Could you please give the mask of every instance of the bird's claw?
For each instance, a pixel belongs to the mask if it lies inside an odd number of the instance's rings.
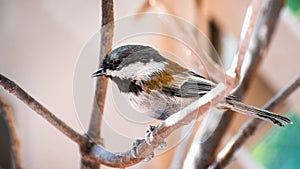
[[[151,125],[150,125],[148,126],[147,127],[147,128],[145,132],[145,140],[148,145],[151,145],[151,143],[153,140],[153,131],[154,131],[156,127]]]
[[[139,158],[139,154],[137,146],[138,147],[142,142],[146,141],[143,139],[136,139],[133,143],[132,145],[131,154],[134,158]],[[142,161],[146,162],[150,161],[153,157],[154,159],[154,152],[152,152]]]
[[[165,139],[156,149],[157,150],[163,150],[167,147],[167,143]]]
[[[151,152],[148,157],[147,157],[142,161],[147,162],[154,158],[154,152]]]
[[[137,158],[139,153],[138,150],[137,146],[138,147],[144,140],[145,139],[136,139],[133,143],[132,145],[131,154],[134,158]]]
[[[138,147],[141,143],[145,141],[148,145],[150,145],[154,138],[153,137],[153,131],[157,128],[154,126],[149,125],[146,130],[145,133],[145,139],[137,139],[133,142],[131,151],[131,155],[135,158],[138,158],[139,156]],[[156,149],[157,150],[161,150],[166,148],[167,144],[168,143],[164,140]],[[142,161],[146,162],[150,161],[154,156],[154,152],[152,152]]]
[[[151,145],[151,143],[153,140],[153,132],[157,127],[149,125],[148,127],[147,125],[147,128],[145,132],[145,140],[148,145]],[[166,148],[167,147],[167,143],[165,140],[155,149],[158,150],[162,150]]]

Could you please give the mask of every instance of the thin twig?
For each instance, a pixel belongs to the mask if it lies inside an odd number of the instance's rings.
[[[235,136],[231,138],[231,139],[226,146],[222,149],[218,155],[216,161],[208,168],[213,169],[217,169],[226,167],[229,163],[233,157],[235,152],[250,138],[259,127],[260,125],[263,121],[259,119],[255,118],[251,118],[251,119],[247,121]],[[276,107],[275,106],[287,99],[287,97],[291,95],[300,85],[300,73],[287,87],[283,89],[279,92],[266,103],[263,107],[263,109],[272,110]]]
[[[234,78],[230,76],[225,73],[222,67],[214,62],[206,53],[203,49],[203,46],[202,46],[200,41],[206,38],[201,34],[197,27],[192,26],[186,27],[185,26],[181,20],[175,17],[166,17],[169,19],[165,19],[157,18],[160,19],[166,26],[167,24],[170,29],[170,31],[172,31],[177,34],[178,37],[186,42],[187,42],[194,45],[190,48],[202,57],[201,58],[197,57],[194,58],[199,62],[199,65],[205,65],[205,71],[210,73],[210,78],[214,81],[218,83],[219,82],[224,82],[228,85],[231,86],[234,84],[235,80]],[[138,11],[139,12],[145,12],[151,9],[156,7],[165,12],[174,16],[176,15],[176,11],[169,7],[166,1],[155,1],[155,3],[150,3],[152,2],[151,0],[147,0],[141,7]],[[197,0],[197,4],[201,6],[201,0]],[[142,15],[137,15],[137,17],[144,16]],[[182,32],[179,35],[178,32]]]
[[[244,58],[245,58],[246,50],[249,47],[250,37],[252,34],[255,22],[256,23],[257,18],[260,4],[260,1],[253,1],[248,10],[246,18],[244,24],[243,29],[245,33],[241,35],[241,44],[240,49],[237,55],[237,63],[231,65],[233,69],[235,65],[236,66],[235,68],[236,78],[231,78],[230,76],[226,76],[226,84],[230,86],[235,86],[237,85],[239,81]],[[220,138],[223,136],[224,132],[227,128],[228,127],[225,127],[221,129],[217,128],[214,134],[205,142],[203,144],[204,149],[202,149],[203,155],[199,162],[195,163],[202,164],[204,165],[202,166],[208,166],[210,161],[211,162],[212,162],[214,151],[209,152],[210,156],[204,155],[205,153],[213,148],[215,149],[215,148],[219,143]],[[219,70],[218,65],[214,64],[212,60],[209,58],[207,58],[202,61],[205,61],[205,65],[209,68],[215,68],[215,71],[210,70],[211,72],[215,72]],[[221,119],[220,123],[228,123],[231,118],[231,114],[227,113],[228,114],[219,114],[218,116],[222,116],[222,121]],[[208,126],[200,130],[204,131],[209,131],[210,126]],[[211,114],[208,116],[217,116],[216,114]],[[200,132],[206,136],[207,132]],[[227,88],[228,90],[232,90],[232,88]],[[212,125],[217,125],[213,123]],[[210,141],[212,140],[217,140],[215,141]],[[221,118],[219,117],[214,117],[217,118]],[[224,75],[223,73],[223,77],[224,79]],[[212,119],[210,118],[208,117],[208,119]],[[202,124],[206,124],[205,122]],[[176,161],[179,159],[175,159]],[[209,144],[211,145],[206,145]]]
[[[300,85],[300,74],[298,74],[298,76],[286,86],[287,87],[283,89],[279,92],[266,103],[263,107],[263,109],[270,110],[274,109],[277,105],[282,102],[297,89]]]
[[[237,65],[235,69],[236,79],[236,80],[240,80],[241,74],[241,70],[243,63],[243,61],[250,44],[250,40],[253,33],[254,29],[258,16],[260,10],[262,5],[262,0],[253,0],[249,6],[248,6],[242,29],[240,37],[240,44],[239,49],[237,53]]]
[[[14,165],[16,169],[20,169],[24,168],[22,166],[20,150],[20,142],[16,129],[12,115],[12,111],[9,105],[5,103],[1,97],[0,98],[0,115],[2,115],[8,128],[9,132],[10,141],[11,147],[11,151],[13,162]]]
[[[103,77],[98,77],[100,78],[97,78],[95,94],[93,104],[89,127],[88,132],[88,136],[93,139],[93,141],[99,144],[103,144],[103,142],[101,136],[101,129],[102,119],[104,111],[104,107],[105,101],[108,82],[108,79]],[[100,52],[99,61],[99,65],[101,64],[103,59],[105,55],[111,51],[113,39],[114,19],[114,13],[113,0],[102,0],[102,14],[101,35]]]
[[[85,137],[78,133],[70,127],[68,125],[53,114],[36,100],[32,97],[14,82],[4,76],[4,75],[0,74],[0,85],[4,87],[4,89],[14,95],[29,107],[37,113],[64,134],[69,138],[75,142],[79,144],[80,144],[86,141]]]
[[[87,134],[90,139],[94,142],[98,144],[103,145],[104,144],[101,135],[102,118],[103,118],[106,95],[108,83],[108,79],[103,77],[98,77],[96,83],[96,88],[93,102],[92,113],[90,119],[89,128]],[[106,54],[110,52],[112,48],[114,29],[114,7],[113,0],[102,0],[102,17],[100,46],[99,63],[99,68]],[[100,163],[93,160],[87,159],[85,153],[89,153],[89,150],[87,150],[87,147],[81,147],[82,154],[81,165],[82,169],[88,168],[92,169],[96,169],[100,168]]]
[[[280,0],[274,0],[277,2],[272,4],[270,0],[268,1],[264,1],[261,6],[256,6],[252,5],[254,9],[251,10],[255,11],[259,11],[260,8],[260,13],[257,21],[251,19],[251,21],[256,23],[254,29],[253,33],[251,37],[246,37],[249,39],[245,39],[240,43],[245,43],[249,44],[246,52],[240,52],[245,54],[249,54],[250,61],[244,75],[242,75],[242,81],[235,92],[233,94],[241,98],[244,94],[249,85],[254,74],[259,64],[266,52],[270,43],[271,37],[273,34],[283,2]],[[217,148],[219,144],[233,117],[233,113],[227,110],[222,116],[219,122],[210,121],[211,125],[217,125],[213,123],[218,123],[214,133],[204,142],[201,142],[199,150],[198,157],[195,157],[196,161],[196,166],[192,167],[199,168],[207,168],[214,161],[216,148]],[[209,127],[204,126],[201,132],[206,134],[206,131],[210,132]],[[252,4],[258,5],[257,0],[253,0]],[[199,140],[195,142],[199,144]],[[242,63],[240,60],[238,63]],[[248,23],[248,19],[246,19],[246,20]],[[240,54],[236,56],[241,56]]]

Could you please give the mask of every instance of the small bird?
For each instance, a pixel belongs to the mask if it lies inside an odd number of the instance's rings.
[[[160,120],[164,120],[173,114],[179,111],[207,93],[215,87],[215,83],[198,74],[183,67],[176,63],[165,58],[156,50],[150,46],[136,45],[125,45],[117,48],[105,56],[105,58],[101,66],[96,72],[92,74],[92,77],[103,76],[107,77],[116,83],[120,91],[127,94],[131,104],[135,109],[149,116]],[[291,120],[283,116],[245,104],[239,101],[239,99],[233,95],[230,95],[218,104],[217,108],[225,110],[229,109],[238,112],[246,114],[268,121],[270,121],[277,125],[282,127],[286,124],[292,123]]]

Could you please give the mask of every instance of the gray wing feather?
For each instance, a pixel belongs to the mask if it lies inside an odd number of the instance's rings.
[[[171,85],[165,86],[163,86],[162,91],[163,92],[168,95],[171,95],[184,98],[196,98],[200,97],[204,95],[216,86],[213,82],[207,80],[201,76],[196,74],[192,72],[185,72],[174,76],[176,83]]]

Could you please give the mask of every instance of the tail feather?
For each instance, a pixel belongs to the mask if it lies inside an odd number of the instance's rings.
[[[270,121],[275,124],[279,126],[284,127],[285,124],[292,124],[292,121],[288,118],[271,112],[267,110],[260,109],[253,106],[247,105],[241,102],[234,100],[230,99],[226,99],[226,101],[224,107],[224,108],[228,108],[234,111],[240,112],[243,113],[248,114],[257,118],[259,118],[266,121]]]

